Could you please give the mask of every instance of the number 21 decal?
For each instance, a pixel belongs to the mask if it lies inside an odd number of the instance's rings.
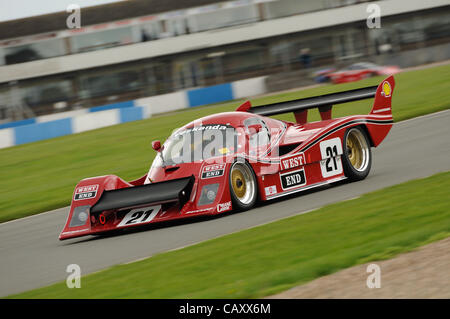
[[[156,206],[146,207],[145,208],[133,209],[125,215],[121,222],[116,226],[118,227],[127,226],[145,223],[152,221],[154,218],[159,212],[161,208],[161,204]]]
[[[321,171],[324,178],[337,175],[342,174],[343,171],[341,159],[342,152],[343,154],[341,139],[338,137],[332,139],[326,140],[320,143],[320,148],[322,160],[320,161]]]

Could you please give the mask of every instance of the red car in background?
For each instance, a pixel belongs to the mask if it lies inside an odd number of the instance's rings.
[[[400,72],[400,68],[397,66],[380,66],[373,63],[367,62],[359,62],[351,65],[341,70],[334,72],[327,73],[326,75],[322,75],[328,80],[335,84],[351,82],[358,81],[372,76],[383,75],[393,75]]]

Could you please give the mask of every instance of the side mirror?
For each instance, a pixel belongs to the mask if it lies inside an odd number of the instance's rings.
[[[152,147],[155,151],[159,152],[161,149],[161,142],[158,140],[156,140],[152,142]]]
[[[263,125],[259,124],[248,125],[250,135],[253,135],[260,132],[262,130],[262,126]]]

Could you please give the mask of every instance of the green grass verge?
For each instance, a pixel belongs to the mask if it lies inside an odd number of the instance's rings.
[[[110,174],[116,174],[127,180],[143,176],[148,169],[155,154],[149,143],[156,139],[165,140],[173,130],[197,118],[215,113],[234,110],[240,101],[231,103],[195,108],[139,121],[68,136],[38,142],[0,150],[0,222],[6,221],[69,205],[74,187],[78,181],[86,177]],[[403,73],[396,75],[396,89],[393,99],[394,120],[398,121],[449,108],[448,92],[450,91],[450,65]],[[305,97],[378,84],[383,78],[377,77],[354,83],[324,86],[307,90],[273,95],[251,100],[256,105]],[[373,101],[365,100],[335,107],[333,111],[335,117],[353,114],[368,114]],[[309,121],[319,120],[318,112],[314,110],[310,112]],[[293,120],[293,114],[287,114],[278,117],[287,120]]]
[[[450,236],[450,212],[448,208],[450,183],[450,171],[423,179],[411,181],[364,195],[359,198],[326,206],[308,214],[296,216],[211,240],[175,251],[163,253],[144,260],[125,265],[119,265],[100,272],[82,277],[80,289],[67,289],[65,282],[12,296],[14,298],[253,298],[267,296],[351,266],[371,261],[389,258],[399,253],[411,250],[426,243]]]

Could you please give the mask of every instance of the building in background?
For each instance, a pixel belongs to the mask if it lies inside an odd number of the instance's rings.
[[[355,62],[366,61],[405,67],[450,59],[450,6],[446,0],[391,0],[373,1],[339,0],[244,0],[222,2],[202,0],[177,1],[133,0],[81,10],[82,29],[66,30],[67,12],[0,23],[0,121],[7,122],[28,117],[73,110],[168,93],[189,88],[214,85],[255,77],[267,76],[268,86],[273,89],[284,88],[288,85],[299,86],[312,82],[311,73],[315,70],[332,66],[341,67]],[[366,21],[369,15],[366,9],[369,4],[378,4],[381,9],[381,28],[368,28]]]

